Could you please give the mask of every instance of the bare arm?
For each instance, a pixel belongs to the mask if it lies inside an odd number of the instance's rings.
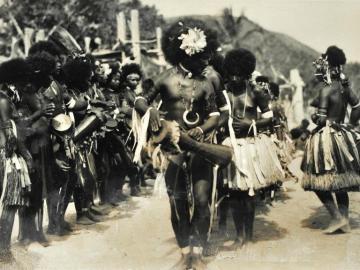
[[[161,126],[160,115],[158,111],[154,108],[153,108],[148,104],[151,104],[156,97],[160,92],[161,86],[162,85],[158,83],[150,90],[149,90],[147,94],[143,96],[139,96],[135,98],[134,105],[135,110],[142,115],[144,115],[150,108],[150,126],[152,131],[155,132],[159,130]]]

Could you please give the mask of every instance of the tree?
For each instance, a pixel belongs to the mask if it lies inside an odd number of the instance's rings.
[[[99,1],[77,0],[13,0],[0,7],[0,16],[10,23],[9,15],[11,13],[21,28],[28,27],[36,29],[43,29],[47,32],[51,30],[55,25],[61,25],[67,29],[78,41],[82,42],[85,35],[96,36],[101,38],[103,42],[107,47],[111,47],[116,41],[116,14],[122,10],[125,14],[128,21],[130,18],[130,9],[139,9],[140,29],[142,39],[149,39],[155,37],[155,27],[164,25],[164,19],[158,12],[155,6],[143,5],[140,0],[103,0]],[[8,32],[7,42],[9,45],[11,36],[17,35],[16,29],[12,26],[11,31]]]

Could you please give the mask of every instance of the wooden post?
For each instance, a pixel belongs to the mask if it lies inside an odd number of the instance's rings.
[[[28,51],[31,46],[31,39],[33,35],[34,31],[35,30],[31,28],[27,28],[27,26],[24,30],[24,51],[25,55],[28,55]]]
[[[45,40],[45,33],[44,29],[41,29],[37,31],[35,37],[35,42],[41,41]]]
[[[164,56],[163,53],[161,44],[162,34],[162,29],[159,27],[156,28],[156,33],[157,45],[158,55],[159,63],[161,64],[160,68],[160,72],[163,72],[165,68],[165,66],[163,65],[165,62]]]
[[[121,46],[124,46],[126,41],[126,21],[125,17],[124,12],[119,12],[116,17],[117,21],[117,39]],[[122,51],[121,56],[122,60],[124,60],[126,56],[124,51]]]
[[[294,120],[296,125],[299,125],[304,118],[303,97],[303,88],[305,84],[301,77],[298,69],[292,69],[290,72],[290,78],[291,84],[295,86],[295,90],[293,96],[292,102],[293,106]]]
[[[139,19],[139,15],[138,10],[133,9],[132,11],[131,9],[131,31],[132,49],[135,60],[136,63],[140,64],[141,60],[140,38]]]
[[[84,37],[85,48],[85,52],[87,53],[90,53],[90,48],[91,38],[87,36],[88,37]]]

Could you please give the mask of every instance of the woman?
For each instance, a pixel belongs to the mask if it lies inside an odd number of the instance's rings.
[[[276,154],[276,147],[268,135],[260,132],[269,130],[273,122],[273,114],[269,107],[269,100],[265,94],[263,87],[264,83],[262,80],[252,81],[251,76],[255,69],[256,61],[255,57],[250,51],[243,49],[237,49],[231,51],[225,56],[224,67],[228,77],[227,89],[228,93],[226,96],[229,106],[228,137],[224,140],[223,144],[233,147],[234,151],[234,160],[224,172],[224,184],[227,185],[230,191],[230,205],[237,233],[237,237],[235,241],[235,245],[240,246],[249,241],[252,241],[253,231],[253,226],[255,215],[255,196],[259,190],[266,188],[276,183],[278,180],[283,178],[283,170]],[[258,107],[262,113],[258,118]]]
[[[324,231],[327,233],[333,233],[337,231],[348,232],[350,231],[349,221],[348,216],[349,212],[349,199],[347,191],[354,190],[359,190],[360,182],[360,163],[358,143],[359,138],[359,134],[354,131],[351,125],[355,125],[359,119],[360,113],[360,105],[359,100],[354,93],[349,87],[342,74],[343,66],[346,62],[346,58],[344,52],[335,46],[331,46],[327,50],[319,59],[315,61],[316,71],[315,76],[322,82],[322,88],[317,99],[311,104],[317,108],[317,112],[312,117],[312,118],[317,127],[307,141],[301,168],[305,174],[301,184],[305,190],[314,191],[329,212],[332,218],[328,228]],[[348,105],[352,106],[350,118],[350,125],[344,125]],[[332,196],[333,191],[336,197],[337,206]]]

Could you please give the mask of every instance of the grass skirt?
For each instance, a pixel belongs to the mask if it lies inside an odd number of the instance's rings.
[[[277,154],[277,147],[270,137],[264,134],[261,134],[254,137],[240,138],[236,139],[237,145],[233,150],[237,152],[239,159],[234,158],[233,160],[226,169],[225,173],[229,188],[244,191],[250,190],[248,194],[252,191],[268,187],[284,179],[284,172]],[[230,138],[226,138],[222,144],[232,147],[231,140]]]
[[[29,198],[27,195],[30,190],[31,184],[26,162],[21,156],[14,154],[12,158],[6,158],[3,162],[4,171],[3,174],[3,185],[1,199],[1,203],[5,206],[29,206]]]
[[[302,180],[302,186],[305,190],[320,191],[342,191],[359,190],[360,182],[360,163],[359,150],[360,134],[354,130],[344,126],[328,124],[309,137],[306,143],[304,155],[301,166],[304,176]]]

